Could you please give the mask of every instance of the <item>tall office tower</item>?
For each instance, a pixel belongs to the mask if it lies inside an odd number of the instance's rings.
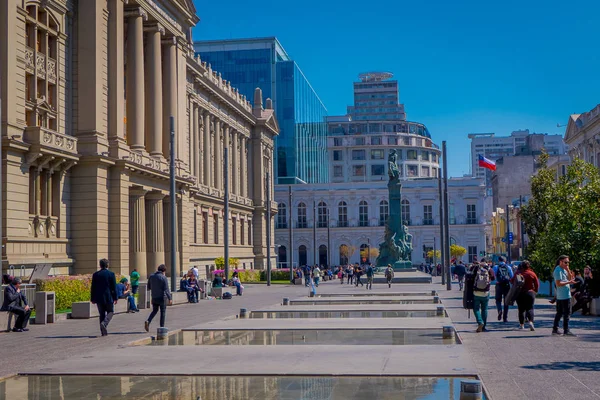
[[[398,84],[397,80],[389,80],[394,76],[388,72],[370,72],[359,74],[360,82],[354,82],[354,105],[347,108],[347,113],[354,120],[406,120],[406,115],[404,111],[404,105],[399,103]]]
[[[272,99],[281,134],[275,139],[276,152],[275,169],[276,183],[285,184],[302,182],[311,183],[326,183],[329,177],[326,136],[327,130],[325,121],[327,110],[295,61],[292,60],[275,37],[263,38],[205,41],[198,41],[194,43],[195,52],[225,79],[231,82],[241,93],[251,100],[256,87],[261,87],[264,97]]]

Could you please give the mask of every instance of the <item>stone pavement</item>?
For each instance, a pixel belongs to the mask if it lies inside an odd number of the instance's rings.
[[[112,350],[131,341],[142,339],[155,334],[158,326],[159,315],[154,319],[149,333],[144,332],[143,323],[151,310],[142,310],[138,313],[115,315],[109,326],[109,337],[100,337],[97,318],[86,320],[68,320],[46,325],[32,325],[29,332],[21,333],[0,333],[0,346],[4,353],[18,350],[15,363],[0,362],[0,378],[27,370],[36,369],[55,361],[68,359],[69,357],[99,350]],[[243,297],[234,296],[232,300],[203,300],[199,303],[174,306],[167,309],[167,326],[172,330],[179,329],[210,321],[219,320],[237,315],[240,308],[254,308],[265,307],[281,303],[283,297],[293,297],[306,296],[309,290],[303,286],[273,285],[269,287],[263,284],[246,284]]]
[[[480,376],[490,397],[495,400],[534,399],[552,400],[557,399],[584,400],[600,398],[600,318],[596,317],[581,316],[579,312],[571,320],[572,330],[579,336],[575,338],[550,335],[555,309],[546,299],[536,299],[535,312],[535,332],[518,330],[518,318],[516,306],[509,311],[509,323],[498,322],[494,301],[491,297],[488,319],[488,333],[475,333],[476,323],[473,314],[469,320],[467,310],[462,309],[462,293],[455,284],[452,291],[447,291],[439,284],[439,295],[463,342],[471,355]],[[434,282],[440,282],[438,277]]]

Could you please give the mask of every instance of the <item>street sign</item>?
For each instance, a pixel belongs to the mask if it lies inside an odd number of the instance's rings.
[[[513,242],[513,232],[509,232],[508,237],[509,243],[512,244]]]

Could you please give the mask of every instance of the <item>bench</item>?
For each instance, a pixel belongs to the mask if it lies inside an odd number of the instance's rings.
[[[84,301],[82,302],[76,302],[72,303],[72,307],[71,316],[72,319],[88,319],[98,317],[99,315],[96,305],[88,301]],[[114,307],[114,313],[116,314],[123,313],[127,312],[128,306],[127,299],[120,299]]]
[[[171,293],[172,299],[172,305],[183,304],[189,303],[188,302],[187,292],[183,292],[179,291],[177,292],[173,292]]]
[[[218,288],[212,287],[212,293],[211,293],[213,297],[222,298],[223,293],[229,292],[229,293],[233,295],[232,288],[233,287],[222,287]]]
[[[16,316],[11,312],[0,312],[0,332],[10,332],[12,329],[13,321],[16,321]]]
[[[304,279],[302,278],[296,278],[294,282],[294,285],[304,285]]]

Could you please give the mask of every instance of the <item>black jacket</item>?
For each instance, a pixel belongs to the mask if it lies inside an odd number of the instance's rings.
[[[21,307],[21,300],[23,303],[23,305],[28,305],[26,297],[23,291],[18,293],[15,287],[11,284],[6,286],[4,290],[4,300],[0,311],[11,311],[16,307]]]
[[[109,304],[118,299],[116,287],[116,278],[114,273],[107,269],[101,269],[93,274],[91,286],[91,302],[98,304]]]
[[[173,299],[169,288],[169,281],[165,275],[157,271],[148,278],[148,288],[151,292],[151,297],[153,301],[164,301],[165,296],[169,300]]]

